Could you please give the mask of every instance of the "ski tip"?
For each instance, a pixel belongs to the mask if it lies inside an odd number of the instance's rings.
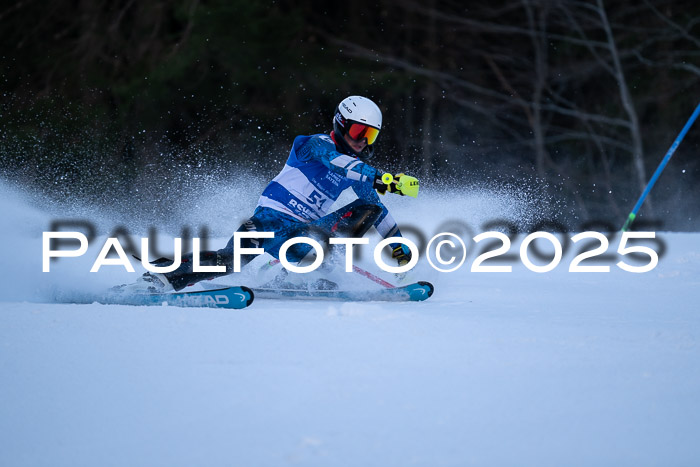
[[[239,286],[249,295],[249,298],[246,303],[246,307],[250,306],[253,303],[254,299],[254,293],[252,289],[248,287],[243,286]]]
[[[419,281],[418,284],[422,286],[427,287],[428,289],[427,293],[428,297],[431,297],[433,295],[434,291],[434,287],[430,282],[424,281]]]

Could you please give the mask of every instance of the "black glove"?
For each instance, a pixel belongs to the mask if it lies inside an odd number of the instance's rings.
[[[396,259],[399,267],[403,266],[407,264],[411,261],[412,255],[411,250],[406,246],[401,244],[392,249],[392,258]]]
[[[396,187],[393,181],[393,177],[389,174],[384,174],[382,175],[377,175],[373,182],[373,188],[380,194],[384,195],[387,191],[391,192],[395,192]],[[389,179],[389,183],[384,182]]]

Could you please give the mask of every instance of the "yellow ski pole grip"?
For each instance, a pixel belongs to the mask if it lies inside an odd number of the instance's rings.
[[[394,179],[393,175],[389,173],[386,173],[382,175],[381,179],[384,184],[388,185],[392,183]]]

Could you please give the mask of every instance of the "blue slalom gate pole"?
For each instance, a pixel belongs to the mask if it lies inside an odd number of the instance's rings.
[[[664,169],[670,159],[692,125],[700,114],[700,102],[695,110],[675,140],[671,146],[651,178],[646,187],[627,219],[627,220],[621,230],[624,232],[628,231],[644,201]]]

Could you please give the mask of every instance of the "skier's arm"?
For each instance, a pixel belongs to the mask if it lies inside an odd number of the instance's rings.
[[[382,172],[358,159],[338,152],[334,149],[335,145],[330,138],[318,137],[312,137],[302,146],[297,151],[297,156],[302,160],[309,160],[314,159],[319,161],[332,171],[354,181],[374,183],[377,178],[381,178]]]
[[[378,206],[382,209],[382,212],[375,222],[374,225],[378,232],[383,238],[396,237],[401,237],[401,233],[396,222],[384,204],[380,200],[376,193],[369,184],[359,184],[359,183],[352,186],[353,190],[359,198],[371,204]],[[392,250],[397,244],[392,244]]]
[[[403,237],[395,220],[386,207],[381,201],[371,185],[358,183],[352,187],[357,196],[361,199],[378,206],[383,210],[374,225],[377,231],[383,238],[398,237]],[[411,259],[411,252],[409,248],[401,243],[393,243],[389,245],[392,249],[392,256],[400,266],[407,264]]]

